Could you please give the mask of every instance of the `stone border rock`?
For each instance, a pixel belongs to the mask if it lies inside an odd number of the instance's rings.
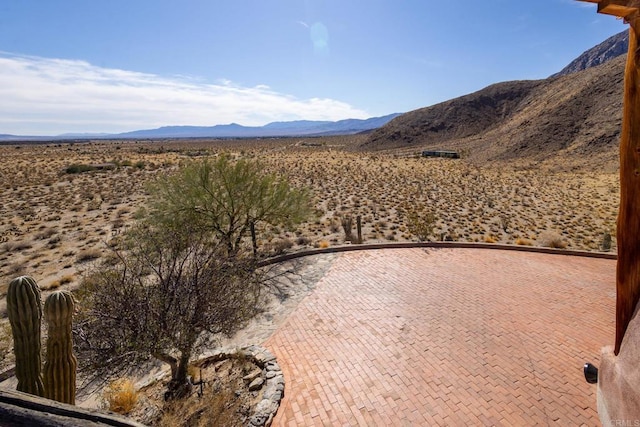
[[[254,345],[238,349],[222,349],[207,353],[197,360],[194,364],[196,366],[211,362],[215,362],[234,357],[243,356],[256,364],[262,371],[261,378],[265,381],[258,388],[264,388],[263,398],[257,405],[254,413],[250,419],[249,425],[255,427],[269,427],[271,424],[279,407],[284,394],[285,383],[281,368],[277,362],[275,356],[267,349],[263,347]]]

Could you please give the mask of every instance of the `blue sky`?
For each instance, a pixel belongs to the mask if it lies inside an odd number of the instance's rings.
[[[204,0],[1,0],[0,5],[0,133],[42,135],[70,132],[117,132],[171,125],[211,125],[235,122],[245,125],[262,125],[272,121],[305,119],[328,120],[372,117],[424,107],[471,92],[500,81],[544,78],[562,68],[579,54],[627,27],[621,21],[596,13],[595,6],[571,0],[240,0],[226,1]]]

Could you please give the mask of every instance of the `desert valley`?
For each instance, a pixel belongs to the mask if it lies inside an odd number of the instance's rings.
[[[227,151],[235,156],[260,159],[267,170],[288,176],[294,184],[313,189],[316,217],[292,230],[273,228],[259,234],[260,250],[273,254],[304,249],[347,244],[341,219],[361,217],[364,243],[415,241],[420,239],[533,245],[593,251],[614,250],[616,244],[605,241],[612,236],[617,212],[618,186],[616,173],[590,170],[560,170],[561,163],[537,167],[535,162],[506,166],[502,164],[479,166],[466,160],[420,158],[420,153],[354,152],[362,136],[225,141],[99,141],[71,144],[43,144],[0,147],[3,159],[0,275],[4,284],[19,274],[37,274],[44,289],[78,284],[86,267],[109,257],[109,244],[133,221],[136,211],[145,204],[145,184],[157,175],[171,173],[183,162]],[[433,215],[433,230],[428,236],[417,236],[408,223],[407,216],[412,213],[422,216]]]
[[[98,139],[6,142],[0,146],[0,295],[5,295],[9,281],[19,275],[32,275],[46,296],[51,290],[80,288],[86,274],[103,263],[110,263],[122,235],[133,223],[148,197],[146,185],[157,177],[174,173],[185,163],[227,154],[234,158],[260,161],[265,171],[285,177],[295,186],[311,190],[314,212],[308,220],[292,228],[269,226],[257,230],[260,255],[266,257],[308,249],[372,243],[428,241],[476,242],[616,253],[615,229],[619,196],[617,145],[620,116],[623,58],[614,58],[607,63],[543,80],[501,83],[464,97],[401,115],[376,131],[340,136],[298,136],[249,139],[221,138]],[[13,364],[4,297],[0,306],[4,328],[0,328],[2,367]],[[457,150],[461,159],[426,158],[422,150]],[[357,219],[362,223],[362,242],[354,238]]]

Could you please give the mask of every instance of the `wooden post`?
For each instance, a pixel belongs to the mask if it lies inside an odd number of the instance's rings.
[[[640,0],[580,0],[598,4],[598,12],[623,18],[630,25],[629,48],[625,73],[623,118],[620,147],[620,204],[617,228],[617,237],[618,257],[616,279],[617,298],[616,305],[616,333],[614,354],[618,355],[623,338],[640,298],[640,69],[640,53],[638,49],[638,38],[640,34]]]
[[[638,66],[640,61],[640,56],[638,52],[638,19],[634,18],[631,24],[629,40],[629,49],[625,74],[624,106],[620,150],[620,190],[621,194],[617,230],[618,259],[617,268],[616,334],[614,353],[617,355],[628,325],[633,315],[640,296],[640,79]]]
[[[362,234],[361,216],[359,214],[356,219],[357,219],[357,243],[359,244],[363,243]]]

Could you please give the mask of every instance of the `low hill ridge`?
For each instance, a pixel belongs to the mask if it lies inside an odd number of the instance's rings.
[[[472,160],[480,162],[521,159],[532,161],[559,161],[568,163],[593,163],[595,168],[604,165],[610,168],[617,166],[617,147],[621,122],[625,56],[619,56],[603,64],[573,73],[537,81],[514,81],[495,84],[471,94],[432,106],[405,113],[372,133],[358,148],[364,150],[385,150],[416,151],[422,149],[453,149],[466,151]]]

